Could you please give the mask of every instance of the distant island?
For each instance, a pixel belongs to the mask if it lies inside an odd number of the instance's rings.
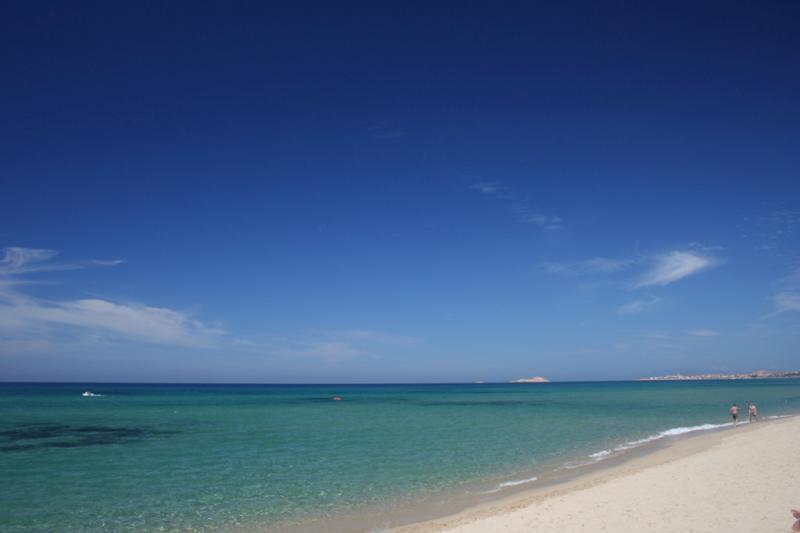
[[[733,380],[756,379],[793,378],[800,378],[800,371],[773,371],[759,370],[751,373],[735,373],[725,374],[721,373],[697,374],[678,374],[648,377],[640,378],[639,381],[674,381],[697,380]]]
[[[539,376],[534,376],[536,377],[524,378],[510,381],[510,383],[545,383],[549,382],[549,379]]]

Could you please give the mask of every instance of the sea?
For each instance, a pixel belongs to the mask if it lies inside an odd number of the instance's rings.
[[[54,384],[0,383],[0,531],[374,531],[457,510],[458,506],[540,484],[560,473],[614,460],[654,443],[710,431],[731,431],[729,405],[756,403],[762,421],[800,413],[800,378],[732,381],[604,382],[517,384],[318,385]]]

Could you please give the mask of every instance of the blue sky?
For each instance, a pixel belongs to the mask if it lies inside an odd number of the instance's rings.
[[[113,2],[13,3],[0,25],[3,111],[0,168],[0,380],[271,382],[380,382],[501,381],[535,375],[559,379],[623,379],[663,373],[797,368],[800,343],[800,72],[798,68],[800,7],[793,2],[731,3],[665,3],[561,2],[556,5],[442,3],[425,9],[403,4],[245,3],[142,5]]]

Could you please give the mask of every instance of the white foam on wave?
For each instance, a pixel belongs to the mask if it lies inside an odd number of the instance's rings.
[[[637,440],[628,442],[614,449],[616,450],[623,450],[632,448],[667,437],[681,435],[692,432],[703,431],[725,427],[733,426],[732,422],[719,424],[704,424],[696,426],[680,427],[672,428],[656,434]],[[747,423],[745,420],[741,423]]]
[[[592,453],[588,457],[594,461],[588,463],[584,462],[568,463],[560,467],[563,469],[574,469],[589,465],[593,462],[600,461],[619,454],[620,453],[664,438],[683,435],[689,433],[730,427],[735,425],[731,422],[719,424],[702,424],[695,426],[677,427],[668,429],[641,439],[626,442],[611,449],[607,449]],[[538,477],[527,478],[529,479],[514,480],[505,482],[498,484],[496,488],[481,493],[485,494],[496,493],[508,487],[520,485],[537,481]],[[776,419],[790,417],[793,415],[772,415],[764,418],[771,419]],[[749,424],[748,420],[742,420],[739,424]]]
[[[589,455],[590,458],[598,460],[604,457],[611,455],[612,451],[610,450],[603,450]]]
[[[500,491],[508,487],[516,486],[536,481],[539,479],[536,477],[529,478],[518,480],[513,480],[505,482],[498,484],[496,488],[488,491],[484,491],[483,494],[495,493]]]
[[[677,436],[689,433],[701,431],[705,431],[733,426],[732,422],[720,424],[703,424],[695,426],[681,427],[671,428],[661,432],[641,439],[630,441],[617,446],[610,450],[603,450],[589,455],[589,458],[598,461],[605,459],[620,452],[628,450],[668,437]],[[748,421],[741,421],[742,425],[748,423]]]

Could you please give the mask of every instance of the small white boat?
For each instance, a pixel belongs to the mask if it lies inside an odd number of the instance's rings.
[[[83,398],[84,397],[91,397],[100,396],[100,395],[92,393],[91,391],[86,391],[82,393]]]

